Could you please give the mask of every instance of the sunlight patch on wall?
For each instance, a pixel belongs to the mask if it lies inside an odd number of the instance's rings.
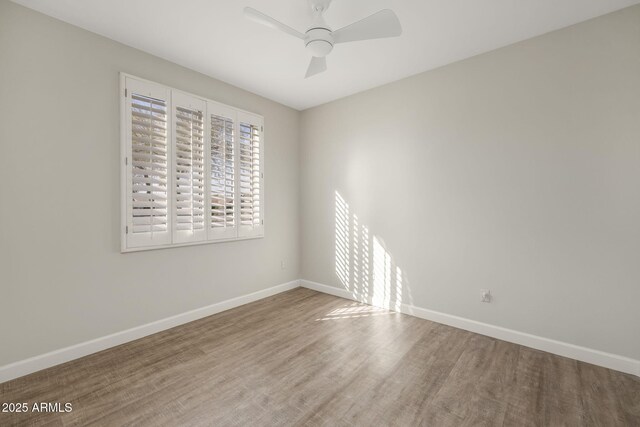
[[[335,254],[336,274],[344,286],[347,287],[350,280],[349,273],[350,269],[349,262],[349,209],[347,204],[337,192],[336,194],[336,216],[335,225],[336,229],[335,248]]]
[[[372,303],[377,306],[385,307],[389,307],[391,296],[390,262],[390,257],[382,245],[377,237],[373,237],[373,261],[374,265],[373,284],[373,288]]]
[[[360,221],[359,217],[353,212],[344,197],[336,190],[335,195],[335,272],[342,286],[351,293],[355,300],[363,301],[376,306],[395,310],[399,310],[403,300],[403,293],[410,296],[402,270],[396,265],[393,257],[386,248],[382,239],[378,236],[372,236],[368,227]]]

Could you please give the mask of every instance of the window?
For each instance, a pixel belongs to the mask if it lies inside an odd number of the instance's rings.
[[[259,237],[264,236],[264,154],[263,117],[128,75],[122,74],[122,161],[124,166],[122,176],[122,252]]]

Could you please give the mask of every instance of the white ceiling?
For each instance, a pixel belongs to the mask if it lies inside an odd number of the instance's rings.
[[[300,40],[245,19],[242,13],[244,6],[251,6],[303,32],[310,25],[310,8],[305,0],[13,0],[18,3],[70,23],[301,110],[434,68],[639,3],[640,0],[334,0],[325,18],[334,30],[384,8],[392,8],[400,18],[404,32],[401,37],[337,45],[327,59],[329,71],[305,80],[304,75],[310,59]]]

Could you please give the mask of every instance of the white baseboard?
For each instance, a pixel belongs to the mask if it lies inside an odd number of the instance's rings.
[[[322,284],[320,283],[302,279],[299,286],[320,292],[329,294],[343,298],[358,301],[355,297],[351,292],[343,288],[339,288]],[[369,304],[369,301],[359,301],[365,303]]]
[[[293,281],[210,305],[133,328],[50,352],[6,365],[0,367],[0,383],[85,356],[94,353],[162,331],[255,301],[289,290],[300,287],[300,280]]]
[[[622,356],[538,336],[481,322],[406,304],[401,304],[399,311],[405,314],[447,325],[543,351],[630,374],[640,376],[640,361]],[[360,302],[371,304],[371,301],[363,301],[346,289],[326,285],[306,280],[301,280],[301,286],[317,291]]]
[[[321,292],[352,300],[371,304],[371,301],[361,301],[348,290],[305,280],[296,280],[238,297],[112,334],[6,365],[0,367],[0,383],[66,362],[199,319],[301,286]],[[410,305],[402,304],[399,311],[406,314],[540,350],[634,375],[640,376],[640,361],[617,355],[525,333]]]

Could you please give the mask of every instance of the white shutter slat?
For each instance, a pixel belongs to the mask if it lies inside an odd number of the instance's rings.
[[[156,219],[157,218],[161,220],[162,222],[166,222],[166,216],[168,212],[165,204],[154,202],[143,201],[139,203],[138,207],[132,210],[132,217],[148,217]],[[164,215],[160,215],[152,216],[148,215],[148,209],[151,208],[155,209],[156,213]]]
[[[180,243],[206,240],[207,231],[205,225],[205,172],[204,151],[205,147],[204,134],[206,102],[185,94],[174,92],[173,98],[174,160],[173,170],[174,176],[173,195],[175,217],[174,222],[174,242]]]
[[[145,160],[154,165],[159,164],[166,165],[167,160],[167,156],[158,155],[153,153],[152,149],[148,149],[146,152],[140,149],[133,149],[133,156],[134,161],[145,161]]]
[[[133,177],[133,181],[132,181],[134,185],[137,184],[141,183],[148,184],[165,184],[164,180],[153,177],[141,175],[134,175]]]

